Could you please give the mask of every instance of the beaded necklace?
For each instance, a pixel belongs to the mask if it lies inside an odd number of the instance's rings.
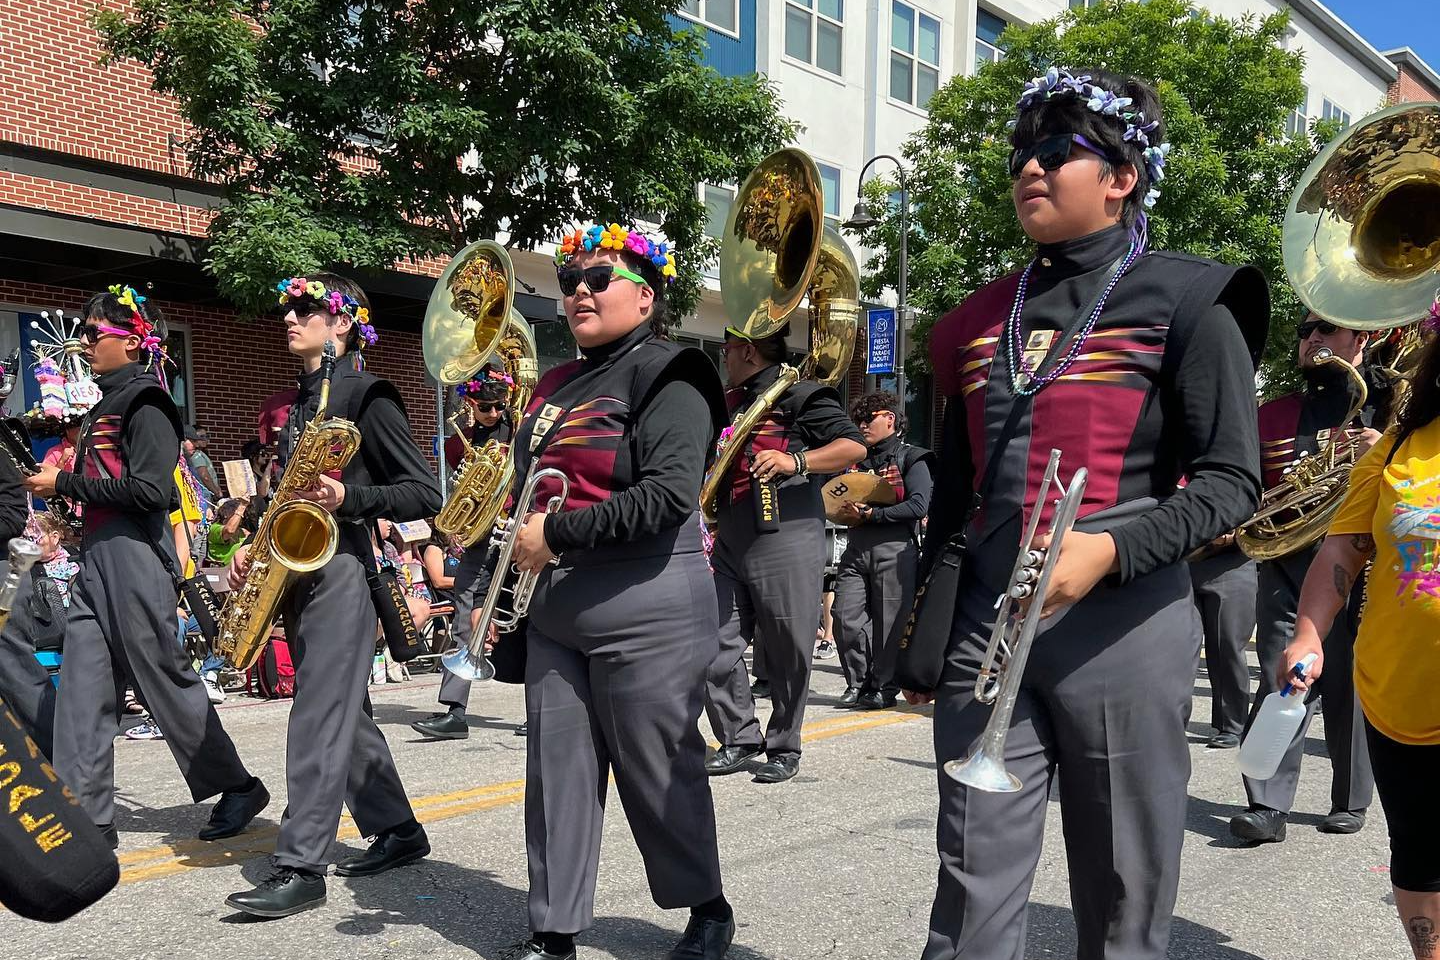
[[[1140,255],[1141,245],[1132,239],[1129,249],[1119,265],[1112,273],[1101,296],[1063,359],[1043,376],[1038,376],[1025,356],[1023,346],[1021,316],[1026,299],[1029,280],[1035,264],[1034,259],[1027,265],[1021,276],[1014,302],[1007,323],[1006,347],[1014,394],[1030,398],[1044,387],[1062,376],[1077,359],[1120,278],[1128,271]]]

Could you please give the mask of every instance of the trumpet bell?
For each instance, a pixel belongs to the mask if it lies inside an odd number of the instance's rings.
[[[489,239],[470,244],[457,253],[443,271],[432,292],[425,312],[422,330],[422,344],[427,370],[438,383],[449,386],[466,382],[476,373],[505,337],[513,310],[514,274],[510,256],[503,246]]]
[[[474,654],[468,646],[459,646],[442,655],[441,660],[444,667],[459,678],[472,682],[481,682],[493,679],[497,669],[483,653]]]
[[[281,565],[296,573],[312,572],[326,565],[334,556],[338,540],[338,525],[330,513],[311,501],[295,499],[277,506],[269,525],[272,554]]]
[[[1383,330],[1416,322],[1440,285],[1440,103],[1400,104],[1355,123],[1315,158],[1289,200],[1282,239],[1285,268],[1297,295],[1311,311],[1340,326],[1362,330]]]
[[[721,292],[728,321],[748,337],[760,340],[780,331],[806,294],[821,250],[823,231],[823,190],[815,161],[801,149],[785,148],[770,155],[747,176],[732,205],[723,236],[720,263]]]
[[[1014,793],[1021,789],[1022,781],[1006,770],[1002,761],[993,757],[982,749],[962,760],[947,761],[944,765],[945,773],[958,782],[968,787],[991,793]]]

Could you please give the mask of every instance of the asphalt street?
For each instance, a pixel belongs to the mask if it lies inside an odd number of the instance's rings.
[[[248,762],[265,779],[276,799],[248,834],[217,845],[194,840],[209,807],[192,805],[163,742],[116,743],[123,879],[108,898],[64,926],[46,927],[0,913],[0,933],[15,956],[34,958],[480,958],[502,960],[525,932],[526,873],[522,813],[525,741],[513,732],[523,713],[520,689],[496,684],[476,688],[469,741],[423,742],[408,725],[432,712],[438,677],[432,674],[371,689],[376,713],[434,849],[429,860],[372,879],[330,879],[327,906],[281,921],[256,922],[231,912],[222,899],[263,876],[283,803],[287,704],[232,695],[220,713]],[[741,774],[713,781],[726,883],[739,928],[730,956],[736,960],[900,959],[920,956],[935,879],[934,823],[936,790],[928,708],[857,712],[834,709],[844,685],[834,660],[817,664],[800,776],[785,785],[760,785]],[[1389,960],[1409,955],[1390,904],[1385,826],[1377,804],[1365,830],[1354,836],[1322,836],[1313,827],[1327,811],[1329,775],[1318,716],[1311,730],[1296,812],[1285,843],[1247,849],[1229,836],[1226,822],[1244,803],[1233,751],[1207,751],[1209,691],[1203,673],[1197,681],[1191,749],[1194,768],[1181,886],[1169,956],[1189,960]],[[581,958],[664,958],[687,918],[655,907],[613,787],[593,927],[579,938]],[[1029,918],[1029,958],[1074,957],[1075,947],[1058,803],[1052,802]],[[347,819],[333,852],[336,859],[364,846]]]

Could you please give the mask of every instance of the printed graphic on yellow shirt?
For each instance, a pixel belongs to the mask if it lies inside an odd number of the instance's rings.
[[[1397,597],[1402,604],[1407,600],[1440,599],[1440,477],[1398,480],[1394,485],[1398,499],[1392,509],[1392,516],[1387,529],[1394,542],[1398,560],[1395,570],[1397,582]]]

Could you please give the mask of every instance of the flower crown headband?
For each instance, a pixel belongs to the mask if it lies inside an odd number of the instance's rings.
[[[369,310],[353,298],[338,291],[329,291],[322,282],[301,277],[291,277],[276,284],[280,305],[285,306],[293,299],[308,297],[321,305],[333,316],[347,315],[357,323],[362,350],[365,346],[374,346],[378,341],[378,335],[369,321]]]
[[[509,387],[514,387],[514,380],[510,375],[497,370],[485,371],[485,378],[476,378],[457,386],[456,390],[458,395],[463,397],[482,393],[499,383]]]
[[[108,292],[116,297],[117,301],[131,311],[131,332],[105,326],[100,327],[102,332],[120,335],[135,335],[141,337],[140,350],[148,356],[147,366],[153,366],[162,385],[168,390],[168,383],[163,366],[169,359],[161,340],[156,334],[154,324],[143,315],[139,305],[148,300],[129,285],[117,284],[108,287]]]
[[[667,243],[656,243],[637,230],[625,228],[614,222],[607,226],[593,225],[583,230],[577,230],[561,239],[554,262],[559,266],[578,253],[602,249],[620,251],[627,250],[650,261],[657,268],[667,284],[674,282],[677,274],[675,256]]]
[[[1152,208],[1161,194],[1157,186],[1164,178],[1164,166],[1172,146],[1168,142],[1152,145],[1149,137],[1158,129],[1159,120],[1147,120],[1143,111],[1126,109],[1133,106],[1134,99],[1122,96],[1091,82],[1091,76],[1074,77],[1069,71],[1051,66],[1044,76],[1028,81],[1018,103],[1018,111],[1022,113],[1057,96],[1077,96],[1083,99],[1089,110],[1113,118],[1126,126],[1122,140],[1140,145],[1151,184],[1143,203],[1146,208]],[[1019,120],[1012,120],[1009,125],[1013,127]]]

